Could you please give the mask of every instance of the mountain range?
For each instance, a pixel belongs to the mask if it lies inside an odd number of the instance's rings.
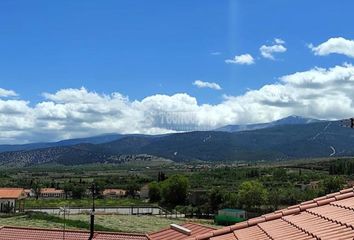
[[[257,130],[255,125],[248,125],[247,131],[236,130],[218,129],[214,131],[202,131],[170,134],[157,136],[141,135],[123,135],[115,134],[105,135],[89,138],[68,140],[55,143],[49,143],[50,147],[45,147],[45,144],[39,144],[37,149],[29,149],[28,145],[17,146],[19,151],[8,151],[0,153],[0,164],[6,166],[28,166],[46,163],[53,163],[71,165],[101,162],[119,163],[135,156],[154,156],[173,160],[177,162],[198,160],[203,161],[241,161],[280,160],[304,158],[343,156],[354,156],[354,130],[342,127],[339,121],[322,121],[292,116],[271,123],[259,124]],[[4,150],[7,146],[0,146]]]
[[[268,128],[281,125],[290,125],[307,124],[311,123],[320,122],[320,120],[310,118],[306,118],[294,115],[274,121],[266,123],[253,124],[241,125],[227,125],[220,128],[216,129],[216,131],[233,132],[237,132],[241,131],[252,130],[267,128]]]

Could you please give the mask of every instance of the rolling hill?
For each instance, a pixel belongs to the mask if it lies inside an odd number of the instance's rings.
[[[303,158],[346,156],[354,156],[354,130],[340,126],[340,122],[329,122],[323,121],[305,124],[288,124],[249,131],[235,132],[210,131],[179,133],[152,137],[140,135],[130,135],[122,137],[113,141],[96,144],[81,144],[70,146],[63,146],[24,151],[17,151],[0,153],[0,164],[8,166],[27,166],[46,163],[55,163],[69,165],[103,162],[118,163],[124,161],[124,156],[137,156],[142,155],[155,156],[172,160],[177,162],[197,160],[206,161],[234,161],[281,160]]]
[[[144,153],[163,157],[171,159],[175,161],[198,160],[209,161],[226,161],[243,160],[247,161],[258,160],[279,160],[301,158],[323,157],[336,156],[350,156],[354,155],[354,130],[340,126],[339,122],[319,122],[309,124],[281,125],[270,128],[231,133],[214,131],[210,132],[195,132],[174,134],[156,139],[149,139],[143,142],[139,139],[135,138],[125,138],[100,145],[102,151],[116,154],[121,153],[139,154]],[[127,145],[135,147],[127,149]]]

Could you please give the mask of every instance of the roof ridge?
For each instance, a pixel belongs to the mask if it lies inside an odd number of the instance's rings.
[[[313,200],[306,201],[296,205],[290,206],[289,207],[256,217],[243,222],[237,223],[233,225],[216,230],[197,236],[186,239],[189,240],[204,240],[208,239],[212,237],[219,236],[224,234],[233,232],[233,231],[245,228],[256,225],[259,223],[277,219],[281,219],[284,216],[292,215],[293,214],[297,214],[306,210],[312,208],[329,204],[332,202],[345,199],[347,198],[354,197],[354,187],[344,189],[338,192],[328,194],[324,196],[312,199]]]

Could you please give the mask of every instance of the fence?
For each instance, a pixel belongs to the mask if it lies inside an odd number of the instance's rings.
[[[114,207],[109,206],[105,207],[96,207],[94,211],[98,214],[111,214],[132,215],[163,215],[168,214],[168,211],[160,207],[154,206],[116,206]],[[36,208],[26,208],[25,211],[42,212],[48,213],[51,214],[59,214],[60,212],[60,208],[45,208],[40,207]],[[69,214],[86,214],[90,212],[92,208],[71,207],[69,206],[65,207],[69,210]]]

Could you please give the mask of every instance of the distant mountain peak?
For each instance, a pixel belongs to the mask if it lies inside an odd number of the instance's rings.
[[[296,115],[290,115],[290,116],[280,119],[279,119],[275,121],[274,122],[286,124],[306,124],[315,122],[319,122],[320,120],[315,119],[311,118],[308,118]]]
[[[318,122],[322,121],[321,120],[309,118],[304,117],[296,115],[290,115],[290,116],[273,121],[272,122],[255,124],[237,125],[229,125],[216,129],[216,131],[232,132],[236,132],[250,130],[254,130],[259,129],[268,128],[281,125],[289,125],[306,124]]]

